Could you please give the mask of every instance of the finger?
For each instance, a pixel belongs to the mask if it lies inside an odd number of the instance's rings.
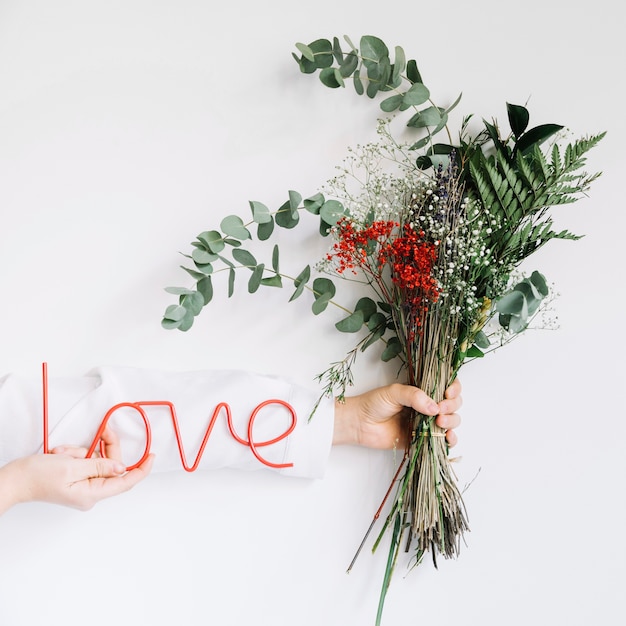
[[[462,390],[462,385],[457,377],[450,385],[446,390],[444,394],[445,398],[451,399],[460,397]]]
[[[98,499],[102,499],[121,494],[131,489],[148,475],[152,468],[154,460],[154,455],[150,454],[144,462],[136,468],[120,476],[109,477],[102,481],[98,481],[93,486],[93,491],[92,495]]]
[[[446,399],[441,401],[438,406],[439,406],[439,414],[451,414],[457,412],[461,407],[463,402],[462,397],[459,395],[451,397],[447,396],[446,395]]]
[[[61,445],[63,446],[58,446],[49,451],[52,454],[56,454],[63,455],[78,459],[85,458],[88,450],[84,447],[65,445]]]
[[[435,422],[438,427],[445,429],[454,429],[458,427],[461,422],[461,418],[459,414],[454,413],[452,414],[441,414],[436,418]]]
[[[435,415],[440,412],[439,405],[422,390],[417,387],[395,383],[388,387],[390,399],[393,403],[412,408],[421,413],[427,415]]]
[[[73,477],[76,482],[99,478],[103,478],[118,477],[126,472],[126,467],[122,462],[117,460],[98,457],[100,458],[90,458],[77,461],[73,466]]]
[[[117,461],[121,461],[122,459],[120,441],[116,433],[107,425],[101,436],[101,438],[105,445],[105,454],[107,458],[116,460]]]
[[[458,440],[458,438],[454,430],[448,430],[446,433],[446,440],[448,444],[449,447],[453,447],[457,444]]]

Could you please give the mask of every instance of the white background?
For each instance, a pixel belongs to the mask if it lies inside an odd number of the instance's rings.
[[[295,42],[331,36],[374,34],[413,57],[439,105],[464,95],[452,126],[468,113],[506,123],[505,101],[529,105],[532,124],[560,122],[577,136],[608,130],[608,137],[590,154],[589,171],[604,171],[587,198],[557,213],[557,225],[587,235],[579,242],[554,242],[533,258],[528,270],[539,269],[557,286],[560,330],[534,332],[461,372],[464,390],[458,471],[462,485],[475,478],[465,496],[472,530],[459,559],[433,567],[429,561],[407,575],[401,562],[388,595],[384,624],[583,625],[623,623],[624,550],[623,263],[624,203],[623,36],[613,0],[506,3],[495,0],[381,3],[351,0],[314,2],[232,0],[218,5],[198,0],[0,1],[0,375],[12,372],[38,377],[41,361],[48,361],[51,375],[78,376],[96,365],[113,364],[178,370],[237,367],[289,376],[305,386],[353,343],[333,330],[334,314],[314,318],[304,298],[287,305],[288,289],[250,296],[242,289],[229,301],[223,287],[189,333],[164,331],[159,322],[171,299],[163,287],[190,283],[179,266],[191,240],[230,213],[245,215],[253,198],[277,209],[291,188],[311,196],[331,174],[348,146],[371,138],[378,106],[348,89],[332,91],[300,72],[291,57]],[[348,448],[332,450],[326,477],[319,481],[289,479],[264,472],[156,473],[128,494],[101,503],[88,514],[36,503],[13,509],[0,519],[0,625],[196,624],[297,626],[373,624],[386,553],[365,550],[350,576],[344,572],[393,473],[393,455]],[[391,381],[395,375],[372,356],[360,362],[355,392]],[[298,243],[288,234],[281,239],[287,264],[300,271],[303,248],[316,255],[312,237]]]

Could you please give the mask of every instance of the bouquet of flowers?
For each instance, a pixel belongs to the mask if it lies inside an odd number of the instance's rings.
[[[287,201],[274,212],[258,201],[250,201],[251,217],[247,222],[235,214],[223,218],[219,230],[203,231],[192,244],[191,265],[183,269],[197,282],[193,288],[168,288],[179,300],[167,308],[162,323],[164,327],[189,330],[195,317],[213,298],[213,276],[222,269],[229,273],[228,294],[232,295],[237,271],[249,271],[248,292],[253,293],[263,286],[282,287],[284,282],[293,282],[292,302],[308,289],[313,295],[312,311],[318,315],[336,300],[336,280],[361,282],[365,293],[336,325],[338,331],[361,334],[353,350],[318,376],[324,393],[342,396],[353,381],[352,369],[359,352],[380,344],[382,361],[397,361],[403,381],[421,388],[438,401],[463,364],[501,346],[525,330],[551,299],[551,291],[545,278],[538,270],[525,277],[520,273],[522,262],[552,239],[577,239],[579,235],[553,228],[551,209],[577,200],[599,174],[583,172],[587,152],[603,138],[602,133],[561,144],[563,127],[552,123],[529,127],[529,112],[525,106],[506,104],[510,131],[504,135],[496,122],[483,121],[478,131],[471,132],[472,116],[464,117],[455,141],[448,127],[449,114],[461,98],[448,108],[435,106],[413,60],[407,61],[402,49],[396,46],[393,64],[387,46],[377,37],[363,36],[358,48],[346,37],[348,49],[343,51],[338,38],[297,45],[295,58],[304,74],[317,73],[323,85],[336,89],[350,77],[357,93],[373,98],[383,91],[391,94],[379,103],[385,113],[413,111],[406,127],[416,135],[402,142],[392,136],[390,116],[378,121],[378,141],[350,149],[336,176],[305,201],[299,193],[290,190]],[[380,623],[385,596],[400,551],[412,551],[418,564],[426,553],[455,558],[469,523],[449,457],[444,433],[429,416],[414,413],[407,424],[407,447],[391,486],[396,490],[374,549],[389,530],[391,539],[376,623]],[[258,241],[269,240],[276,225],[290,230],[299,224],[302,210],[319,216],[319,235],[332,238],[326,257],[306,266],[292,279],[280,270],[278,245],[273,247],[271,265],[259,262],[245,244],[254,238],[250,228],[255,225]],[[445,131],[447,142],[435,141]]]

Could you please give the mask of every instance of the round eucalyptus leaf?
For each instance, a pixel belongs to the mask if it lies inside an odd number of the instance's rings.
[[[274,228],[274,220],[270,215],[270,221],[263,223],[259,223],[257,231],[257,237],[260,241],[264,241],[268,239],[272,235]]]
[[[487,335],[483,331],[479,331],[474,338],[474,344],[480,348],[485,349],[490,346],[490,341]]]
[[[339,70],[342,77],[346,78],[350,76],[355,71],[358,66],[358,57],[353,51],[345,55],[343,61],[340,66]]]
[[[252,211],[253,221],[258,224],[264,224],[268,223],[272,221],[272,217],[269,210],[267,206],[262,203],[255,201],[250,201],[249,203]]]
[[[358,310],[336,323],[335,326],[340,332],[352,333],[357,332],[361,329],[364,323],[364,318],[363,311]]]
[[[520,315],[521,312],[524,306],[525,298],[521,292],[513,290],[501,297],[496,303],[495,307],[498,312],[503,314]]]
[[[387,342],[387,344],[381,355],[381,360],[387,362],[398,356],[402,351],[402,346],[400,342],[397,337],[391,337]]]
[[[325,200],[324,196],[320,193],[319,193],[309,198],[304,200],[303,204],[305,209],[309,212],[315,215],[318,215],[323,204],[324,204]]]
[[[181,304],[187,311],[193,315],[198,315],[201,311],[205,303],[204,298],[202,294],[196,291],[181,297]]]
[[[210,276],[206,276],[198,281],[197,286],[198,291],[202,294],[205,306],[211,301],[213,297],[213,289],[212,280]]]
[[[377,312],[377,305],[371,298],[367,297],[361,297],[358,301],[355,307],[355,312],[358,311],[362,313],[364,322],[367,322],[372,315]]]
[[[245,227],[241,217],[234,215],[229,215],[222,220],[220,226],[222,232],[229,236],[239,240],[245,240],[251,238],[250,232]]]
[[[215,259],[215,255],[212,254],[202,249],[197,248],[192,251],[192,258],[195,263],[200,266],[205,265],[210,265]]]
[[[280,275],[276,275],[266,278],[262,278],[261,285],[282,288],[282,279]]]
[[[541,273],[537,271],[533,271],[529,279],[535,287],[540,294],[545,298],[549,293],[549,288],[545,277]]]
[[[290,189],[288,193],[289,197],[289,205],[292,212],[292,216],[296,215],[299,208],[302,198],[301,194],[298,192]]]
[[[321,70],[319,76],[320,81],[326,86],[330,88],[336,88],[343,87],[344,85],[343,79],[340,74],[338,69],[330,67]]]
[[[397,110],[401,104],[403,100],[403,94],[398,94],[389,97],[381,101],[380,106],[381,110],[387,112],[391,112]]]
[[[389,51],[385,43],[380,38],[373,36],[362,36],[360,40],[360,50],[364,65],[377,65],[381,60],[389,58]]]
[[[402,98],[403,104],[410,106],[417,106],[427,102],[430,97],[430,92],[428,88],[421,83],[414,83],[404,94]]]
[[[204,243],[210,252],[217,254],[223,250],[225,246],[221,233],[217,231],[213,230],[214,231],[206,231],[198,235],[197,239]]]
[[[257,262],[255,258],[251,253],[244,249],[233,249],[232,254],[233,258],[245,267],[254,268],[257,266]]]
[[[191,328],[194,322],[194,317],[192,314],[188,313],[181,321],[179,327],[178,325],[178,329],[184,332],[185,332]]]
[[[330,294],[326,293],[315,299],[312,305],[312,312],[316,315],[324,311],[327,307],[332,297]]]
[[[166,309],[164,315],[164,319],[174,322],[178,322],[182,320],[187,313],[185,307],[178,305],[169,305]]]
[[[336,292],[336,288],[332,280],[322,277],[317,277],[313,282],[312,289],[313,287],[314,296],[316,299],[327,296],[330,298],[334,297]]]
[[[281,207],[276,213],[274,217],[275,221],[277,225],[283,228],[289,229],[294,228],[298,224],[299,220],[299,216],[297,212],[294,215],[290,207],[289,201],[281,206]]]
[[[320,215],[324,222],[332,226],[336,224],[339,220],[345,216],[346,211],[343,205],[339,201],[330,199],[326,201],[322,206],[320,210]]]
[[[313,52],[310,47],[304,44],[300,43],[295,43],[296,47],[300,52],[304,58],[311,62],[315,62],[315,58]]]

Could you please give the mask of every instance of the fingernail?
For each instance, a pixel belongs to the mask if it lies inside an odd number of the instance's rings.
[[[439,407],[437,403],[433,401],[429,401],[431,402],[428,402],[428,412],[433,415],[439,413]]]
[[[113,468],[115,473],[119,474],[123,474],[126,470],[126,466],[124,464],[120,463],[115,463]]]

